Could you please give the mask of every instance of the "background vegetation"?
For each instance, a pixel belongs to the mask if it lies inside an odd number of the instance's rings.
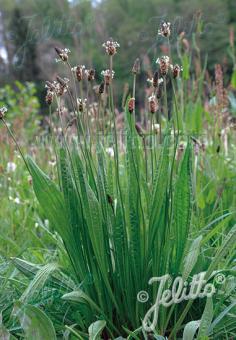
[[[123,87],[135,59],[139,56],[143,65],[143,70],[149,70],[154,56],[165,48],[162,38],[157,36],[158,23],[165,18],[173,23],[173,31],[172,42],[176,41],[177,35],[184,31],[186,40],[192,40],[192,33],[195,32],[199,15],[203,20],[195,37],[198,48],[202,51],[201,60],[208,58],[208,70],[212,73],[216,63],[223,64],[224,74],[230,74],[233,66],[229,51],[229,30],[236,27],[236,3],[232,0],[223,1],[219,0],[148,0],[144,1],[128,0],[114,0],[92,1],[86,0],[76,1],[58,0],[54,1],[42,0],[24,0],[18,1],[10,0],[1,0],[0,33],[0,45],[1,49],[0,58],[1,77],[0,84],[12,82],[16,79],[20,81],[30,81],[36,83],[38,96],[42,98],[44,94],[43,80],[52,79],[58,69],[58,64],[51,65],[51,60],[55,55],[53,47],[58,46],[68,47],[72,52],[72,64],[77,62],[79,56],[80,63],[98,70],[104,69],[105,59],[98,46],[111,36],[121,44],[123,51],[122,55],[117,56],[117,62],[115,70],[119,75],[119,81],[117,85],[118,97],[122,95]],[[101,79],[101,75],[97,73],[97,80]],[[43,101],[39,102],[43,105]]]

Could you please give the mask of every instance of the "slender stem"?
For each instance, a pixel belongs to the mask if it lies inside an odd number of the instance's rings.
[[[136,84],[136,74],[134,74],[133,79],[133,93],[132,97],[135,98]],[[134,119],[135,121],[135,103],[134,105],[134,112],[133,110]]]
[[[177,101],[174,83],[172,77],[171,78],[171,82],[174,95],[174,99],[176,115],[177,127],[177,136],[176,134],[174,118],[173,119],[174,140],[174,149],[173,156],[171,164],[170,180],[169,189],[170,204],[169,221],[169,226],[170,226],[173,210],[173,176],[175,161],[175,157],[177,150],[179,139],[179,119],[178,114],[179,116],[179,111]]]
[[[84,155],[83,149],[81,146],[81,150],[83,154],[86,163],[87,165],[87,160],[91,169],[95,169],[95,166],[93,160],[89,151],[88,147],[84,130],[83,125],[83,124],[80,119],[77,119],[77,115],[76,108],[73,106],[74,110],[74,114],[77,122],[77,131],[79,131],[79,127],[81,129],[83,138],[85,145],[86,158]],[[68,92],[72,105],[73,105],[73,97],[69,88],[68,87]],[[94,181],[95,183],[95,180]]]
[[[119,165],[118,146],[117,135],[116,122],[115,111],[114,107],[113,94],[113,84],[112,77],[113,59],[111,55],[110,58],[110,83],[109,87],[110,91],[110,109],[112,114],[114,127],[115,146],[115,150],[114,155],[115,153],[115,164],[117,183],[117,187],[120,198],[122,210],[124,220],[125,222],[125,211],[123,202],[122,193],[119,175]]]
[[[8,132],[13,140],[23,160],[27,168],[27,169],[31,175],[31,172],[27,162],[19,145],[13,133],[10,128],[6,122],[4,118],[1,118],[1,119],[8,131]]]
[[[172,62],[172,57],[171,50],[171,46],[169,37],[167,38],[168,40],[168,46],[169,54],[170,62]]]
[[[143,137],[143,144],[145,159],[145,168],[146,178],[146,182],[148,182],[148,169],[147,171],[148,167],[147,154],[146,139],[147,138]]]
[[[159,124],[159,140],[161,146],[162,140],[162,125],[161,116],[161,112],[159,109],[159,115],[158,116],[159,120],[158,118]]]
[[[89,90],[89,83],[87,80],[87,94],[86,99],[87,97],[86,113],[86,126],[88,137],[89,144],[90,150],[91,153],[92,143],[92,136],[90,128],[89,119],[89,111],[88,106]]]
[[[157,121],[156,122],[156,117],[157,116],[153,115],[153,131],[154,147],[153,145],[154,149],[154,173],[155,171],[155,166],[157,163],[157,143],[158,133],[158,129],[155,129],[155,124]]]
[[[99,143],[100,138],[101,124],[100,109],[101,111],[101,95],[99,95],[98,104],[98,109],[96,119],[96,123],[97,121],[96,128],[97,140]]]
[[[83,86],[82,79],[79,84],[80,90],[80,98],[83,104],[84,99],[83,92]],[[82,123],[84,126],[85,128],[85,116],[82,112]]]
[[[153,183],[154,174],[153,163],[153,114],[151,114],[151,144],[150,142],[151,146],[151,165],[152,181],[152,185]]]
[[[67,63],[66,63],[69,69],[71,77],[73,80],[74,89],[75,93],[75,104],[78,112],[78,96],[76,83],[76,79],[71,67],[70,63],[67,60]]]
[[[168,120],[169,120],[168,107],[167,95],[166,80],[166,76],[163,77],[164,91],[164,112],[167,119]]]
[[[173,91],[174,97],[175,108],[176,114],[177,131],[178,136],[179,134],[180,129],[179,118],[179,110],[177,101],[177,97],[175,87],[174,81],[172,77],[171,78],[171,83]]]
[[[51,104],[49,107],[49,115],[50,123],[52,138],[53,149],[55,154],[56,160],[57,173],[58,181],[60,187],[61,189],[61,183],[59,173],[59,166],[58,157],[56,149],[56,137],[54,132],[53,125],[52,113]]]

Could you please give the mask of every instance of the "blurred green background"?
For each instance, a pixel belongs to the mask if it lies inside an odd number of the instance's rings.
[[[58,65],[54,60],[56,56],[53,46],[66,47],[71,50],[70,60],[72,65],[84,64],[88,67],[94,67],[97,71],[97,83],[101,80],[100,70],[107,68],[107,58],[101,45],[105,40],[111,36],[120,43],[121,47],[116,57],[114,69],[119,78],[117,85],[117,94],[121,97],[124,84],[128,79],[135,58],[139,57],[143,64],[143,69],[147,71],[152,66],[157,55],[162,55],[165,47],[162,38],[157,36],[158,26],[162,20],[167,20],[173,23],[172,45],[174,51],[177,38],[181,32],[185,32],[185,39],[192,42],[194,32],[198,32],[194,36],[201,51],[201,57],[203,61],[208,58],[208,72],[213,72],[215,63],[222,63],[227,82],[227,74],[231,74],[233,65],[229,54],[229,44],[230,34],[236,25],[236,0],[147,0],[143,1],[131,0],[106,0],[94,1],[84,0],[80,1],[56,0],[1,0],[0,15],[0,86],[17,80],[21,82],[29,81],[36,83],[37,93],[43,110],[44,101],[41,99],[45,96],[44,81],[53,79],[58,71]],[[196,27],[199,23],[200,18],[201,27]],[[60,68],[60,74],[64,72]]]

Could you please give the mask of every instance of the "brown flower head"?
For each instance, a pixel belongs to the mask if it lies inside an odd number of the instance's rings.
[[[74,74],[75,72],[76,77],[79,82],[83,79],[85,67],[84,65],[78,65],[76,66],[71,69]]]
[[[84,112],[86,106],[87,100],[88,99],[85,99],[83,100],[79,98],[78,101],[78,106],[79,112]]]
[[[120,47],[119,43],[115,41],[114,42],[112,38],[109,39],[109,40],[102,44],[104,45],[102,45],[105,49],[107,54],[112,56],[117,53],[117,48]]]
[[[158,34],[164,37],[169,37],[171,33],[171,23],[169,22],[163,21],[160,26],[160,29],[158,30]]]
[[[105,85],[103,81],[100,85],[98,90],[99,94],[100,94],[104,93],[104,89]]]
[[[139,74],[140,72],[140,62],[139,58],[137,58],[134,63],[132,70],[132,73],[135,74]]]
[[[153,95],[148,98],[149,105],[149,109],[150,113],[154,114],[158,109],[158,103],[156,97]]]
[[[55,89],[55,85],[49,81],[46,81],[45,84],[45,88],[51,91],[54,91]]]
[[[183,71],[183,68],[177,64],[173,65],[175,66],[171,65],[171,66],[173,77],[174,78],[178,78],[180,76],[180,72]]]
[[[62,78],[58,76],[55,78],[58,80],[53,83],[55,87],[55,94],[59,96],[61,96],[66,92],[67,92],[68,85],[69,79],[65,78]]]
[[[53,100],[54,92],[48,89],[46,96],[45,101],[48,105],[51,105]]]
[[[7,113],[7,108],[4,106],[0,108],[0,119],[3,119],[5,115],[6,111]]]
[[[161,75],[165,76],[168,72],[168,70],[170,66],[170,60],[168,56],[162,56],[162,57],[157,59],[156,62],[157,63],[160,65],[160,71]]]
[[[129,99],[128,105],[128,109],[130,113],[133,113],[135,106],[135,98],[133,97]]]
[[[55,60],[58,61],[63,60],[61,61],[66,62],[68,59],[68,55],[70,52],[70,50],[66,48],[64,49],[60,49],[62,48],[55,47],[55,50],[60,59]]]
[[[91,81],[95,79],[95,70],[93,69],[88,69],[90,70],[85,70],[85,75],[87,76],[87,80],[90,81]]]
[[[115,72],[113,71],[112,70],[112,74],[108,68],[107,70],[103,70],[101,73],[101,75],[105,76],[104,77],[104,81],[106,85],[109,85],[112,77],[113,80]]]

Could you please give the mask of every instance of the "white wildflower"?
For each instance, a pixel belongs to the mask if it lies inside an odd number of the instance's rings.
[[[17,166],[16,165],[14,162],[8,162],[7,165],[7,171],[8,173],[13,172],[15,172]]]
[[[20,200],[19,197],[17,197],[14,199],[14,203],[19,204],[20,204]]]
[[[110,157],[114,157],[114,149],[112,147],[108,147],[107,149],[106,147],[106,151]]]

